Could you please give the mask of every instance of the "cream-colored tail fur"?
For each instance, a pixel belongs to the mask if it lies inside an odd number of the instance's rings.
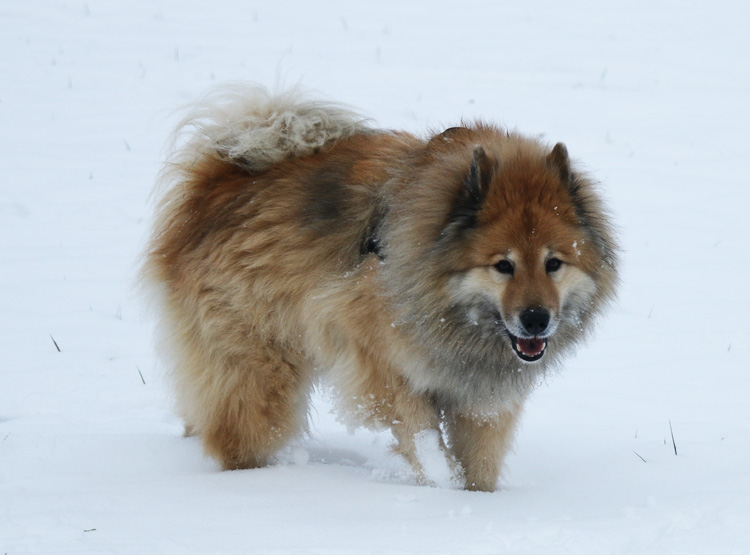
[[[342,104],[313,100],[297,87],[272,95],[265,87],[246,83],[235,83],[215,88],[190,108],[186,116],[178,125],[173,138],[173,162],[184,164],[203,155],[217,155],[255,173],[264,171],[284,159],[309,155],[324,146],[357,133],[369,131],[366,119]]]

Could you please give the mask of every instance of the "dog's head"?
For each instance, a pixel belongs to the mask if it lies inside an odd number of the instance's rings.
[[[503,369],[520,366],[512,361],[536,365],[563,352],[585,334],[592,320],[613,293],[615,282],[615,249],[605,214],[589,180],[572,173],[566,147],[560,143],[550,150],[538,142],[480,125],[472,129],[454,128],[432,139],[427,147],[430,159],[421,166],[413,209],[416,220],[401,237],[424,262],[426,270],[417,277],[402,276],[414,307],[410,318],[420,317],[420,341],[432,337],[457,353],[452,363],[458,365],[473,357],[473,364]],[[434,208],[435,203],[443,203],[442,213]],[[435,238],[431,243],[426,237],[430,232]]]
[[[612,263],[612,254],[605,229],[602,234],[591,220],[603,216],[581,190],[589,184],[572,174],[566,147],[561,143],[544,153],[540,144],[518,141],[512,154],[508,148],[496,158],[481,145],[474,146],[469,172],[457,201],[462,218],[453,218],[447,231],[467,249],[469,267],[454,279],[451,288],[456,301],[467,306],[470,320],[486,330],[491,328],[506,339],[518,359],[527,363],[535,363],[543,359],[550,344],[558,340],[563,347],[582,331],[590,316],[597,308],[609,280],[602,271]],[[465,217],[473,208],[476,212],[473,221]]]

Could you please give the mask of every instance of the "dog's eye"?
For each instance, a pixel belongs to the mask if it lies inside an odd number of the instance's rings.
[[[502,274],[513,275],[514,271],[514,268],[511,262],[507,260],[501,260],[495,264],[495,268],[498,272]]]
[[[562,261],[556,258],[550,258],[546,263],[546,273],[552,273],[558,271],[562,265]]]

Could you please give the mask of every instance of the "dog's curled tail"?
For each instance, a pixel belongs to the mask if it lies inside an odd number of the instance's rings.
[[[320,148],[357,133],[370,130],[366,119],[347,107],[337,103],[312,100],[297,87],[273,95],[261,86],[244,83],[236,83],[215,88],[193,105],[178,126],[172,138],[172,162],[184,168],[203,156],[217,156],[255,173],[261,172],[284,159],[312,154]]]

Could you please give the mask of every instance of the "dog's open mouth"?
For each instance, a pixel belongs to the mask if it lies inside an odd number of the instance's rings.
[[[545,352],[547,345],[547,339],[538,337],[524,338],[519,338],[509,333],[512,346],[518,357],[527,362],[534,362],[542,358]]]

